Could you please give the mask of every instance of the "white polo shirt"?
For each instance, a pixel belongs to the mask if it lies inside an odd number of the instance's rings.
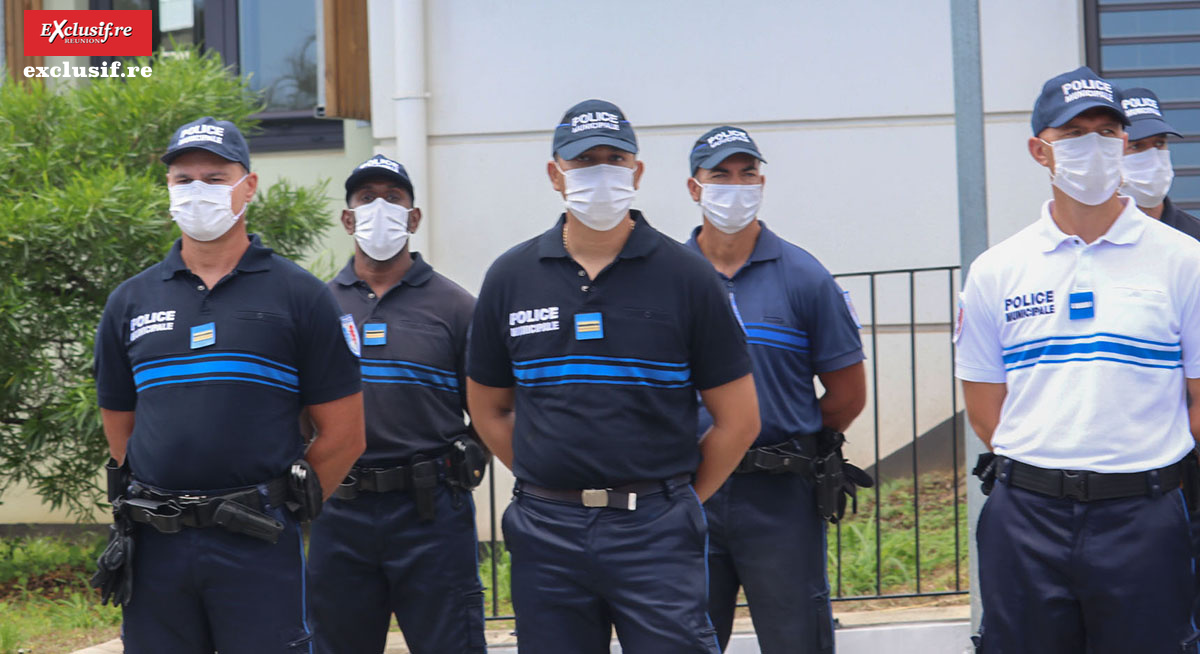
[[[1054,469],[1080,469],[1101,472],[1133,472],[1160,468],[1179,460],[1194,447],[1186,406],[1185,378],[1200,378],[1200,242],[1143,214],[1131,200],[1121,197],[1126,207],[1108,231],[1091,244],[1061,231],[1051,217],[1052,200],[1043,206],[1039,221],[986,251],[972,264],[961,300],[956,336],[956,377],[968,381],[1007,384],[1007,394],[992,442],[995,453],[1032,465]]]

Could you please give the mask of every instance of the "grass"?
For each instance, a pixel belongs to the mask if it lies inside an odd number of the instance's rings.
[[[950,474],[930,473],[920,477],[918,486],[919,512],[914,512],[912,479],[901,479],[885,482],[880,489],[879,539],[877,556],[875,489],[860,489],[858,515],[847,514],[842,524],[829,528],[829,579],[834,596],[844,598],[867,595],[888,595],[927,592],[963,590],[968,589],[968,535],[965,499],[965,480],[960,477],[958,487],[954,489]],[[958,513],[958,567],[955,566],[955,497],[960,501]],[[880,579],[877,587],[876,576],[877,567]],[[921,546],[917,550],[917,533]],[[839,544],[841,560],[838,566]]]
[[[0,623],[0,654],[67,652],[116,637],[120,621],[120,610],[100,605],[98,593],[89,587],[88,582],[95,561],[106,541],[92,532],[73,536],[8,538],[0,540],[0,613],[4,618]]]
[[[919,592],[955,590],[968,588],[967,531],[964,479],[954,488],[949,474],[931,473],[918,478],[919,514],[914,514],[912,479],[886,481],[879,491],[881,536],[876,556],[876,505],[874,489],[860,490],[858,515],[848,513],[840,525],[828,527],[829,579],[835,598],[848,599],[865,596],[907,594]],[[118,637],[121,611],[99,604],[99,595],[87,583],[105,539],[90,533],[72,536],[28,536],[0,539],[0,640],[0,654],[67,652]],[[512,616],[509,554],[500,543],[493,551],[487,542],[480,545],[480,576],[485,588],[485,616]],[[837,608],[855,610],[931,602],[930,598],[839,601]],[[954,498],[960,499],[958,570],[955,566]],[[511,622],[490,621],[488,628],[511,628]],[[919,576],[915,526],[920,524]],[[935,600],[961,602],[965,597]],[[876,587],[877,560],[881,579]]]

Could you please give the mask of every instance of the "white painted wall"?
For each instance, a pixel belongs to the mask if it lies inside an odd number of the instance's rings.
[[[699,217],[684,190],[687,154],[694,139],[710,127],[727,122],[749,128],[770,162],[763,218],[786,237],[806,247],[836,271],[958,263],[949,20],[948,2],[897,3],[881,0],[852,3],[759,2],[737,6],[709,0],[618,1],[578,8],[549,0],[485,3],[466,0],[444,0],[426,5],[431,220],[438,221],[430,255],[437,266],[469,288],[477,288],[487,263],[508,247],[550,225],[561,206],[543,173],[553,127],[567,106],[587,97],[602,97],[621,105],[637,130],[647,168],[637,203],[653,224],[681,239]],[[1048,190],[1044,174],[1026,155],[1028,113],[1044,79],[1079,65],[1082,58],[1080,4],[1071,0],[983,0],[982,15],[992,238],[1007,236],[1031,220]]]

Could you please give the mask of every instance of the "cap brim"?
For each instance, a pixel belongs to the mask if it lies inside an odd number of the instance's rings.
[[[1130,141],[1134,141],[1153,136],[1163,134],[1171,134],[1177,136],[1183,136],[1164,120],[1156,117],[1149,117],[1132,121],[1126,131]]]
[[[1130,122],[1124,112],[1115,108],[1110,104],[1100,100],[1087,100],[1078,105],[1072,104],[1066,108],[1051,121],[1045,127],[1060,127],[1078,115],[1090,109],[1097,107],[1107,109],[1121,120],[1124,125],[1128,126]]]
[[[695,174],[696,170],[700,168],[709,169],[719,164],[727,158],[735,154],[742,153],[747,154],[766,164],[766,160],[755,150],[747,147],[735,146],[737,147],[723,148],[709,155],[694,166],[692,173]]]
[[[241,164],[249,171],[249,162],[229,158],[212,146],[203,143],[199,143],[168,151],[159,158],[165,164],[170,165],[172,161],[181,155],[189,151],[202,150],[209,152],[228,161]]]
[[[553,153],[565,160],[572,160],[587,150],[596,146],[607,145],[634,154],[638,153],[637,146],[621,139],[604,135],[597,135],[588,137],[566,144]]]
[[[413,188],[410,180],[396,172],[380,167],[370,167],[356,170],[345,181],[345,188],[348,202],[351,194],[366,181],[372,179],[385,179],[396,182],[408,191],[411,199]]]

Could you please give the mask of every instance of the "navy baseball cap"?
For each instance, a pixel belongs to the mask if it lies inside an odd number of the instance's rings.
[[[1056,76],[1045,83],[1034,107],[1031,121],[1034,137],[1048,127],[1060,127],[1082,112],[1097,107],[1109,109],[1119,117],[1127,126],[1129,121],[1121,107],[1121,95],[1113,84],[1101,78],[1088,67],[1084,66],[1073,71]]]
[[[186,151],[200,149],[208,151],[227,160],[241,164],[248,172],[250,168],[249,148],[242,134],[234,124],[228,121],[217,120],[210,116],[206,116],[195,121],[185,124],[176,130],[165,153],[160,159],[168,165],[178,156]]]
[[[693,176],[699,168],[711,169],[733,154],[742,153],[749,154],[762,162],[766,163],[755,143],[746,131],[740,128],[729,126],[721,126],[709,130],[696,141],[690,154],[690,169]]]
[[[1156,94],[1146,88],[1132,88],[1121,91],[1122,107],[1130,125],[1127,131],[1129,140],[1133,141],[1161,134],[1172,134],[1176,136],[1182,136],[1172,126],[1165,121]]]
[[[348,177],[345,182],[346,201],[349,205],[350,197],[359,186],[370,179],[384,179],[395,182],[408,191],[410,198],[415,202],[413,186],[406,170],[403,165],[382,155],[376,155],[357,167]]]
[[[591,99],[579,103],[570,108],[563,116],[555,130],[551,155],[556,155],[565,160],[573,159],[592,147],[606,145],[635,154],[638,152],[636,137],[632,127],[619,108],[614,104],[603,100]]]

